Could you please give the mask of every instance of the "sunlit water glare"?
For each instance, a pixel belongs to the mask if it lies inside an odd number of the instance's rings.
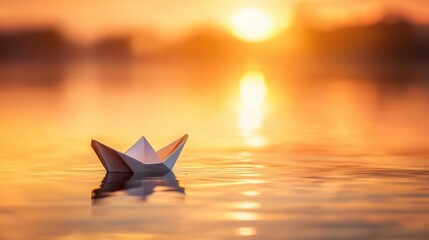
[[[7,239],[237,239],[428,239],[429,233],[429,90],[426,67],[384,69],[358,66],[331,66],[285,69],[283,64],[268,64],[249,69],[246,64],[221,65],[169,62],[144,62],[125,64],[102,64],[86,63],[62,65],[10,65],[0,67],[0,181],[0,239]],[[184,134],[191,135],[173,172],[163,175],[106,174],[90,146],[90,140],[94,138],[124,151],[143,134],[157,149]]]

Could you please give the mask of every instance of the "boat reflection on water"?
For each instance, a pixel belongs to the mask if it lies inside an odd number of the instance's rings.
[[[116,192],[125,191],[128,195],[141,197],[143,201],[146,201],[147,197],[151,195],[155,192],[175,192],[185,195],[185,189],[179,186],[179,182],[172,171],[165,173],[107,173],[102,181],[100,188],[92,190],[92,205],[99,204],[102,199],[114,196]]]

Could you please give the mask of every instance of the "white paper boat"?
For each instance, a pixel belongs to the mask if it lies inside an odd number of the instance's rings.
[[[105,168],[107,172],[132,172],[136,173],[151,172],[166,172],[172,170],[188,138],[187,133],[184,136],[178,139],[161,149],[155,152],[155,151],[145,137],[140,138],[126,153],[123,153],[113,149],[95,140],[91,140],[91,145]]]

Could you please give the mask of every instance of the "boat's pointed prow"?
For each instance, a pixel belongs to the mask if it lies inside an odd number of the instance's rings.
[[[133,172],[137,173],[144,172],[163,172],[171,170],[174,166],[189,136],[187,133],[185,135],[171,143],[165,147],[155,152],[147,140],[143,137],[138,141],[125,153],[120,152],[109,147],[95,140],[91,140],[91,145],[105,168],[107,172]]]
[[[161,161],[165,161],[173,152],[179,148],[179,146],[183,144],[184,145],[190,135],[186,134],[185,135],[169,144],[161,149],[157,151],[157,154],[161,160]]]
[[[184,139],[178,144],[176,149],[164,160],[164,164],[171,170],[172,170],[174,166],[177,161],[178,157],[179,157],[184,146],[186,142],[187,138],[187,137]]]
[[[130,168],[124,161],[121,157],[119,152],[95,140],[91,140],[91,145],[94,150],[105,168],[107,172],[131,172]]]

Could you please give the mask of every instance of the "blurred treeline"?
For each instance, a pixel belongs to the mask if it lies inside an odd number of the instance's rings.
[[[196,29],[191,34],[180,40],[174,42],[162,43],[155,37],[133,33],[126,35],[101,37],[98,41],[90,45],[83,46],[73,42],[62,34],[60,30],[52,27],[6,31],[0,32],[0,61],[40,61],[44,60],[69,61],[85,58],[121,60],[165,58],[181,58],[216,59],[252,57],[279,59],[301,59],[305,60],[316,59],[322,59],[332,61],[366,61],[419,62],[429,60],[429,25],[415,25],[403,17],[389,18],[389,19],[385,18],[374,24],[363,26],[350,26],[328,30],[322,30],[296,23],[283,32],[266,41],[258,43],[248,43],[238,39],[225,30],[209,26]]]

